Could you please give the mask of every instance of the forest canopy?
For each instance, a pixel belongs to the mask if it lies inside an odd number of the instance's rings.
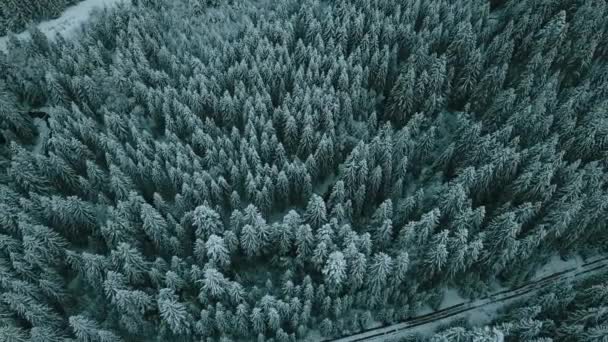
[[[10,39],[7,53],[0,52],[0,341],[273,341],[318,340],[352,334],[376,325],[403,321],[427,306],[438,307],[446,287],[457,289],[463,297],[473,299],[491,292],[496,285],[521,285],[551,258],[605,254],[608,243],[608,62],[608,12],[605,0],[490,1],[486,0],[393,0],[279,1],[134,0],[98,14],[77,39],[49,38],[34,27],[29,40]],[[525,313],[530,322],[493,323],[509,341],[594,341],[608,338],[606,305],[605,277],[590,286],[571,287],[567,297],[504,314],[504,321]],[[23,2],[4,1],[0,7],[0,26],[15,31],[35,13],[57,13],[59,1],[21,18],[9,14]],[[462,334],[495,335],[491,330],[460,327]],[[444,334],[435,341],[466,341],[457,334]],[[538,327],[536,335],[524,335],[530,326]]]
[[[10,32],[18,32],[23,30],[29,24],[56,17],[60,15],[65,8],[83,0],[2,0],[0,3],[0,35],[5,35]]]
[[[574,283],[560,284],[555,285],[543,291],[537,296],[516,302],[502,310],[500,316],[494,320],[492,327],[471,327],[464,323],[465,327],[455,325],[441,330],[427,341],[423,336],[413,336],[400,339],[400,342],[411,342],[423,340],[430,342],[460,341],[465,342],[492,342],[497,340],[491,337],[500,336],[511,341],[534,341],[538,342],[557,341],[573,341],[590,342],[601,341],[606,338],[606,310],[608,303],[608,273],[604,272]]]

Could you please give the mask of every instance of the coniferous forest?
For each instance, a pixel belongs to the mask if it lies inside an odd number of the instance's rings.
[[[604,273],[574,284],[558,285],[550,288],[536,296],[513,304],[503,310],[502,315],[496,319],[492,328],[466,327],[457,326],[447,327],[428,340],[412,338],[405,338],[400,341],[406,342],[417,341],[442,342],[451,341],[476,342],[481,341],[486,342],[497,341],[491,338],[498,330],[507,336],[509,341],[524,341],[545,342],[554,341],[587,342],[605,341],[608,329],[606,322],[608,299],[608,274]]]
[[[608,243],[608,7],[604,0],[281,0],[133,0],[99,13],[76,38],[48,37],[34,28],[29,39],[10,38],[7,52],[0,52],[0,341],[71,341],[94,342],[139,341],[320,341],[411,318],[426,307],[437,308],[445,288],[457,289],[463,298],[474,299],[490,293],[498,283],[506,288],[527,282],[552,257],[606,256]],[[608,274],[595,274],[584,281],[553,286],[530,299],[509,306],[488,327],[452,326],[420,339],[434,341],[493,341],[497,330],[509,341],[608,341]],[[0,27],[12,32],[23,26],[5,15],[24,2],[10,0],[0,5]]]
[[[4,35],[10,32],[23,30],[30,23],[52,18],[58,16],[65,8],[83,0],[2,0],[0,3],[0,35]]]

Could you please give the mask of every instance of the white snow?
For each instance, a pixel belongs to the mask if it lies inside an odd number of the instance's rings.
[[[442,302],[437,310],[439,310],[459,304],[469,302],[470,300],[464,298],[459,294],[457,289],[449,287],[443,289],[442,298]],[[423,315],[430,314],[437,311],[431,307],[428,303],[424,303],[421,307],[416,313],[417,316]]]
[[[584,264],[585,262],[582,257],[578,255],[571,257],[567,260],[564,260],[557,255],[553,255],[550,259],[543,267],[539,268],[535,274],[533,279],[543,278],[542,277],[559,272],[572,268],[577,268]]]
[[[476,309],[469,312],[464,315],[469,323],[473,326],[477,326],[477,327],[486,325],[492,322],[497,316],[498,311],[506,305],[506,304],[522,298],[517,297],[516,299],[510,300],[488,304],[481,306]]]
[[[482,327],[492,322],[501,308],[514,302],[533,295],[548,285],[590,275],[590,272],[597,272],[598,267],[608,267],[608,258],[598,256],[584,260],[581,256],[572,257],[567,260],[563,260],[557,256],[550,259],[544,266],[539,269],[526,285],[506,292],[497,292],[487,297],[471,301],[462,298],[455,289],[450,288],[444,289],[444,297],[440,307],[441,311],[436,314],[434,319],[424,315],[428,313],[426,308],[410,320],[366,332],[337,339],[332,341],[347,342],[358,341],[364,339],[368,342],[377,341],[386,341],[392,338],[398,338],[418,334],[429,337],[439,327],[453,320],[464,318],[473,326]],[[496,333],[496,341],[501,341],[505,339],[500,333]],[[559,277],[551,280],[543,280],[543,278],[552,275]]]
[[[59,18],[41,22],[36,25],[49,39],[53,39],[58,34],[66,38],[73,36],[80,28],[83,24],[89,20],[94,10],[112,6],[128,0],[86,0],[67,8]],[[7,52],[8,35],[0,37],[0,50]],[[24,31],[15,35],[21,39],[29,37],[29,31]]]
[[[462,303],[469,301],[461,297],[457,290],[453,288],[449,288],[444,291],[443,299],[439,309],[443,309],[444,308],[453,306]]]
[[[323,340],[322,334],[317,330],[310,330],[304,341],[308,342],[321,341]]]
[[[416,311],[416,315],[426,315],[434,312],[435,310],[429,305],[425,303]]]
[[[38,136],[36,142],[33,147],[32,152],[38,154],[42,149],[44,145],[48,140],[50,136],[50,130],[45,120],[39,118],[35,118],[34,121],[35,126],[38,128]]]

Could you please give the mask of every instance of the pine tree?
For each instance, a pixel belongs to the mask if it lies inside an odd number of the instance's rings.
[[[306,224],[307,225],[300,225],[296,232],[296,240],[295,244],[296,244],[298,258],[303,261],[308,259],[312,254],[314,241],[314,237],[310,225]]]
[[[384,287],[387,283],[393,271],[393,267],[394,267],[392,258],[384,253],[380,252],[374,255],[368,267],[368,272],[367,283],[370,293],[370,301],[372,305],[376,305],[382,302],[382,296],[384,289]]]
[[[243,250],[247,256],[254,256],[259,255],[262,244],[259,238],[259,235],[253,225],[247,224],[242,228],[240,240],[241,246]]]
[[[46,327],[33,327],[30,331],[30,340],[37,342],[57,342],[65,340],[67,338],[58,330]],[[120,339],[113,334],[104,330],[103,332],[100,332],[100,336],[103,336],[103,338],[108,338],[112,336],[116,339],[113,341],[119,341]]]
[[[214,234],[212,234],[209,238],[205,244],[205,248],[208,258],[212,261],[217,265],[221,267],[227,267],[230,263],[230,256],[229,251],[225,244],[224,239]]]
[[[338,251],[335,251],[330,254],[324,267],[322,271],[325,277],[325,281],[329,287],[332,291],[339,292],[343,282],[346,277],[346,263],[343,253]]]
[[[147,264],[143,256],[138,250],[125,243],[120,243],[116,249],[111,251],[111,261],[122,270],[130,282],[137,283],[143,281],[147,268]]]
[[[267,312],[267,322],[268,326],[271,330],[276,331],[278,330],[281,324],[281,319],[278,311],[274,308],[270,308]]]
[[[237,326],[236,329],[239,335],[244,336],[248,336],[250,329],[249,310],[246,304],[242,303],[237,306],[236,313],[236,322]]]
[[[14,95],[6,90],[4,82],[0,82],[0,127],[11,130],[13,132],[19,137],[25,140],[33,139],[35,129],[34,124],[29,116],[17,107],[17,100]]]
[[[172,332],[178,335],[183,334],[188,334],[190,331],[190,326],[192,319],[188,313],[184,304],[179,302],[176,294],[170,289],[160,289],[157,301],[158,309],[163,320],[168,325]]]
[[[313,195],[309,201],[306,209],[305,216],[305,220],[310,224],[312,228],[318,228],[326,222],[327,217],[325,204],[322,198],[317,195]]]
[[[408,252],[400,252],[395,259],[394,276],[393,278],[396,286],[398,287],[403,284],[407,281],[407,273],[409,269],[410,264],[410,260]]]
[[[449,231],[445,230],[441,232],[434,235],[429,242],[429,246],[424,256],[425,271],[429,276],[433,276],[442,270],[445,266],[447,262],[449,257],[447,247],[448,235]]]
[[[166,249],[170,246],[169,237],[168,226],[166,221],[163,217],[155,208],[145,202],[141,207],[141,217],[143,224],[143,229],[147,236],[160,248]]]
[[[199,237],[205,238],[212,234],[218,234],[223,231],[223,227],[220,215],[213,209],[206,205],[203,205],[196,207],[193,213],[193,224],[196,228],[196,235]]]
[[[254,332],[258,333],[259,334],[264,332],[265,330],[266,325],[264,319],[261,309],[256,307],[252,311],[251,316],[251,320],[253,327]]]
[[[227,280],[222,273],[215,269],[210,267],[204,271],[204,278],[200,281],[202,284],[202,290],[214,297],[218,298],[226,293],[226,288]]]
[[[122,341],[119,337],[110,332],[103,330],[99,329],[97,323],[85,317],[80,315],[78,315],[69,317],[69,323],[72,330],[78,341],[88,342],[105,341]]]
[[[67,251],[66,260],[68,264],[78,271],[88,283],[91,287],[99,289],[102,283],[104,275],[109,265],[107,258],[102,255],[92,254],[85,252],[79,254],[71,251]],[[52,238],[52,235],[48,236]]]
[[[323,336],[329,337],[333,336],[334,327],[332,321],[328,318],[326,318],[321,322],[320,329]]]

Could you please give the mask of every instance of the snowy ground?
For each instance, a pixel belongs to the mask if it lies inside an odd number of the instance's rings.
[[[579,267],[585,263],[585,260],[580,256],[572,257],[566,260],[561,259],[559,256],[555,255],[541,268],[536,271],[535,275],[532,280],[541,278],[550,274],[556,273],[573,267]]]
[[[40,153],[50,137],[50,131],[46,121],[39,118],[35,118],[34,123],[38,130],[38,136],[34,145],[32,149],[32,152],[37,154]]]
[[[64,37],[70,37],[79,30],[83,23],[87,22],[94,10],[115,5],[118,3],[128,1],[126,0],[86,0],[67,8],[60,17],[52,20],[42,22],[36,25],[48,37],[52,39],[58,34]],[[8,36],[2,36],[0,39],[0,50],[7,52]],[[19,38],[25,38],[29,37],[29,33],[25,31],[15,35]]]
[[[427,313],[421,313],[417,316],[403,322],[332,340],[332,342],[379,341],[377,342],[418,334],[427,336],[433,333],[438,327],[456,319],[464,319],[474,326],[483,326],[490,323],[500,309],[509,304],[536,293],[546,287],[556,283],[578,279],[608,268],[608,257],[597,257],[586,260],[578,257],[565,261],[556,256],[542,267],[528,283],[513,289],[496,292],[490,296],[472,301],[465,300],[453,289],[446,289],[444,299],[438,311]],[[495,341],[503,341],[502,337],[497,332]]]

